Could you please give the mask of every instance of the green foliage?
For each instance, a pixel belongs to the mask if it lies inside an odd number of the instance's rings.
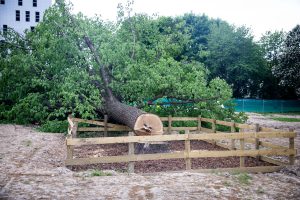
[[[278,56],[278,63],[276,63],[272,70],[273,70],[273,74],[280,79],[280,85],[284,86],[288,86],[293,88],[298,96],[299,98],[300,94],[300,25],[295,26],[293,30],[288,33],[286,38],[284,42],[284,46],[281,52]]]
[[[101,107],[101,99],[99,89],[92,84],[87,69],[90,63],[85,60],[84,51],[80,51],[78,47],[77,40],[78,35],[72,31],[73,26],[68,19],[62,13],[62,9],[57,5],[55,5],[46,12],[42,23],[37,26],[34,32],[28,32],[24,37],[20,36],[12,30],[2,36],[6,39],[0,46],[3,55],[0,60],[1,65],[0,94],[0,99],[2,103],[1,108],[4,111],[0,117],[1,122],[7,120],[22,124],[31,123],[44,123],[49,120],[65,120],[67,115],[70,113],[86,118],[92,118],[96,116],[95,106]],[[56,131],[56,126],[52,128]]]
[[[30,123],[42,124],[41,131],[62,132],[67,130],[65,119],[70,113],[74,116],[88,119],[95,118],[102,118],[103,112],[103,101],[102,96],[103,86],[99,71],[100,67],[104,67],[108,72],[111,78],[111,87],[115,95],[123,102],[140,107],[146,111],[156,113],[161,116],[198,116],[219,119],[243,120],[243,115],[234,114],[233,105],[230,101],[233,92],[236,96],[254,95],[261,82],[260,75],[264,65],[258,46],[254,43],[248,29],[241,27],[235,28],[222,21],[210,19],[206,16],[197,16],[192,14],[176,17],[152,17],[142,14],[132,16],[124,15],[130,13],[130,4],[124,7],[120,6],[118,23],[104,22],[97,17],[91,18],[85,17],[81,14],[70,16],[71,7],[60,0],[61,4],[55,3],[45,14],[43,20],[36,28],[34,32],[27,32],[24,37],[19,35],[12,30],[3,35],[4,39],[0,44],[0,120],[25,124]],[[190,101],[190,105],[154,106],[147,105],[146,100],[153,100],[164,98]],[[101,57],[102,66],[97,66],[92,55],[83,40],[85,33],[89,36]]]
[[[282,31],[274,31],[276,32],[267,31],[260,39],[259,43],[263,49],[264,50],[265,58],[269,61],[271,66],[278,64],[278,57],[282,50],[285,37],[285,33]]]
[[[286,33],[277,31],[274,32],[268,31],[260,38],[259,44],[263,50],[264,56],[267,62],[267,67],[264,75],[263,76],[263,83],[261,88],[260,93],[261,98],[274,99],[295,99],[296,95],[295,91],[290,87],[285,85],[285,86],[280,85],[280,79],[274,76],[272,72],[272,68],[277,65],[278,65],[279,61],[279,57],[281,53],[284,49],[284,41],[286,37]],[[274,91],[281,91],[279,92],[272,92]]]
[[[20,99],[18,103],[13,106],[11,110],[7,112],[8,121],[9,120],[21,124],[35,123],[39,122],[43,122],[47,115],[46,110],[46,109],[41,103],[43,100],[43,95],[36,93],[30,93],[30,94],[22,99]]]
[[[233,95],[238,98],[249,97],[256,97],[262,82],[262,76],[265,72],[266,68],[262,53],[259,46],[253,42],[253,36],[249,33],[249,29],[242,27],[234,27],[223,21],[218,21],[215,23],[211,24],[211,32],[207,38],[209,54],[205,62],[211,72],[210,77],[219,77],[227,81],[227,83],[233,86]]]
[[[65,119],[65,121],[54,120],[52,121],[47,121],[43,124],[42,125],[42,126],[38,128],[39,131],[46,132],[61,133],[65,133],[66,135],[68,127],[68,123]]]

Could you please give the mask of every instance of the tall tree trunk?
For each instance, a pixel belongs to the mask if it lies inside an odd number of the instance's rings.
[[[116,99],[109,85],[109,77],[103,65],[101,65],[100,58],[94,47],[93,43],[90,41],[89,37],[85,36],[84,38],[85,42],[93,54],[95,59],[100,68],[100,72],[101,78],[103,82],[104,87],[104,91],[102,95],[105,102],[104,107],[108,115],[113,119],[122,124],[126,125],[132,129],[133,129],[136,135],[156,135],[163,134],[163,127],[162,123],[160,119],[157,115],[146,113],[143,111],[134,107],[122,103],[117,99]]]

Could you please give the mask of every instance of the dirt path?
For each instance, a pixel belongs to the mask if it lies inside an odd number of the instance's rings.
[[[283,122],[271,119],[273,117],[295,118],[300,118],[300,115],[287,115],[273,114],[263,115],[256,113],[247,113],[248,117],[247,123],[252,124],[258,123],[259,124],[262,126],[275,128],[282,129],[286,129],[293,128],[296,132],[300,133],[300,122]]]
[[[60,134],[56,134],[40,133],[29,127],[9,125],[0,125],[0,199],[115,199],[228,199],[299,199],[300,195],[300,178],[295,176],[282,173],[260,174],[240,174],[218,173],[213,174],[191,173],[187,172],[175,173],[137,174],[129,175],[125,173],[120,173],[112,172],[113,176],[102,176],[100,177],[92,176],[90,171],[80,172],[73,172],[64,167],[65,153],[64,136]]]

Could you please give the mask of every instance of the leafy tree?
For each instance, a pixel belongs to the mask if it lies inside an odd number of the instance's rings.
[[[280,79],[274,76],[272,72],[272,68],[277,65],[278,65],[278,60],[280,55],[284,48],[284,42],[286,35],[287,34],[282,31],[274,31],[276,32],[267,31],[261,38],[259,42],[259,44],[262,48],[264,52],[265,57],[267,64],[267,70],[264,76],[263,77],[263,84],[260,92],[260,96],[263,98],[272,99],[295,99],[296,97],[296,93],[291,87],[279,85]],[[274,91],[278,91],[279,92],[274,92]]]
[[[300,95],[300,25],[298,25],[295,27],[288,33],[286,38],[284,42],[284,46],[283,49],[278,57],[278,64],[276,64],[273,68],[273,74],[280,79],[280,85],[292,87],[296,92],[299,97]]]
[[[34,32],[29,32],[23,37],[12,31],[4,35],[5,40],[1,46],[2,52],[8,52],[1,60],[1,74],[3,75],[0,82],[1,88],[1,96],[2,108],[5,108],[3,114],[7,120],[14,120],[19,123],[31,123],[35,122],[42,123],[46,120],[59,119],[65,118],[67,114],[73,112],[83,117],[96,117],[95,106],[101,103],[101,98],[99,98],[99,90],[90,83],[90,78],[87,72],[89,65],[83,57],[84,52],[80,51],[76,43],[76,34],[73,33],[69,20],[62,15],[62,9],[57,5],[48,10],[44,18],[43,22],[38,25]]]
[[[285,37],[285,33],[282,31],[274,31],[276,32],[267,31],[260,39],[259,43],[263,49],[264,51],[265,57],[269,63],[270,66],[274,66],[274,65],[278,64],[278,57],[283,48],[283,45]]]
[[[249,29],[242,27],[234,27],[223,21],[217,21],[211,25],[211,33],[207,36],[208,46],[208,56],[205,62],[210,72],[210,78],[219,77],[227,81],[233,88],[233,95],[238,98],[249,97],[254,97],[258,96],[257,90],[259,91],[265,69],[265,62],[259,46],[253,42],[253,36],[249,33]]]
[[[186,14],[182,17],[178,17],[185,21],[186,32],[190,35],[190,41],[189,46],[184,54],[187,58],[189,60],[196,60],[202,62],[204,62],[206,57],[208,53],[207,50],[208,44],[207,37],[211,32],[210,26],[216,21],[218,21],[219,20],[210,19],[205,15],[200,15],[200,16],[191,13],[187,14]]]
[[[24,38],[12,32],[2,36],[5,38],[0,47],[3,55],[0,60],[1,71],[0,87],[1,113],[0,119],[24,123],[45,123],[54,120],[64,120],[69,113],[82,118],[100,118],[105,112],[105,108],[103,92],[106,88],[100,70],[104,68],[110,80],[109,86],[114,94],[120,101],[154,111],[144,100],[154,100],[162,97],[179,99],[194,104],[192,111],[198,110],[197,115],[201,114],[208,117],[216,116],[220,119],[234,116],[233,110],[221,108],[221,105],[231,98],[232,90],[224,80],[217,78],[208,81],[206,69],[202,63],[196,60],[187,60],[183,55],[190,43],[190,37],[186,30],[184,21],[179,19],[162,18],[154,19],[146,15],[122,16],[122,10],[120,10],[120,21],[116,24],[106,23],[96,17],[91,19],[80,15],[70,15],[70,7],[62,3],[55,3],[45,14],[43,21],[36,28],[34,32],[27,32]],[[85,42],[85,34],[92,41],[101,61],[101,66],[95,62],[93,53],[91,53]],[[185,113],[187,107],[183,106],[177,108],[175,114]],[[183,30],[181,33],[176,30]]]

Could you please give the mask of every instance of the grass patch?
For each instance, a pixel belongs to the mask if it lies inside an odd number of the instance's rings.
[[[256,191],[257,194],[264,194],[265,192],[261,186],[260,185]]]
[[[101,170],[94,170],[91,172],[91,176],[112,176],[112,173],[100,171]]]
[[[231,187],[233,185],[227,181],[224,181],[223,184],[225,187]]]
[[[22,141],[22,143],[23,145],[28,147],[32,145],[32,141],[30,140],[26,140]]]
[[[255,113],[263,115],[272,115],[276,114],[283,115],[300,115],[300,111],[293,111],[289,112],[281,112],[283,113],[279,112],[263,112],[265,113],[253,112]]]
[[[278,117],[272,117],[270,118],[277,121],[286,122],[300,122],[300,119],[298,118],[292,118]]]
[[[279,113],[276,114],[287,115],[300,115],[300,111],[295,111],[291,112]],[[273,112],[273,114],[274,114],[274,113]]]
[[[249,185],[251,180],[252,180],[252,178],[249,174],[245,173],[242,173],[238,174],[237,178],[240,184]]]

